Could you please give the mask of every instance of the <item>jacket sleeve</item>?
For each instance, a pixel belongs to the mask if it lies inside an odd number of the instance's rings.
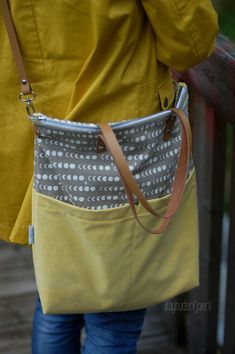
[[[217,14],[212,5],[210,0],[142,0],[142,4],[154,30],[156,37],[157,56],[159,61],[168,66],[179,71],[185,70],[195,65],[208,57],[211,53],[213,49],[215,41],[215,37],[218,30],[218,21]]]

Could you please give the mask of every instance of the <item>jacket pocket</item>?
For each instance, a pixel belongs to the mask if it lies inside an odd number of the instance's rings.
[[[138,94],[138,113],[139,117],[146,116],[160,111],[169,109],[173,104],[175,95],[175,91],[173,81],[171,77],[168,77],[164,82],[159,84],[159,82],[157,79],[137,86]]]

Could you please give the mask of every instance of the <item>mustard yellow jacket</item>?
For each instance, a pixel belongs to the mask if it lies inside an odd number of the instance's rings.
[[[170,107],[174,94],[170,69],[184,70],[207,58],[212,51],[217,30],[217,16],[209,0],[67,0],[61,1],[49,0],[9,0],[14,22],[24,57],[26,67],[33,89],[37,94],[36,109],[50,116],[72,120],[89,122],[114,121],[143,116]],[[31,124],[27,119],[24,105],[18,101],[19,87],[18,77],[1,14],[0,15],[0,200],[0,238],[14,242],[26,244],[28,227],[31,217],[31,194],[33,167],[33,132]]]

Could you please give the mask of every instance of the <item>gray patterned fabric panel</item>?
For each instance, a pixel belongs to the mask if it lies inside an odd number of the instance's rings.
[[[73,205],[91,209],[101,209],[117,207],[128,202],[125,191],[112,158],[108,152],[97,154],[96,150],[98,133],[79,133],[71,132],[58,128],[51,128],[41,125],[38,129],[39,133],[35,140],[35,164],[34,187],[37,192]],[[146,198],[151,199],[165,196],[170,193],[175,174],[181,140],[181,126],[179,120],[175,120],[172,137],[169,141],[163,141],[163,135],[166,119],[161,118],[152,123],[143,124],[135,128],[128,128],[117,131],[116,135],[129,165],[130,169]],[[191,156],[188,173],[193,169],[193,161]]]

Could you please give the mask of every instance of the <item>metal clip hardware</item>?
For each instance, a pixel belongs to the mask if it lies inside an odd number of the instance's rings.
[[[21,92],[19,96],[19,100],[24,103],[26,103],[26,109],[29,116],[35,113],[35,109],[33,104],[32,102],[36,97],[36,93],[35,95],[34,91],[30,91],[32,92],[26,93],[28,94]]]
[[[29,102],[26,102],[26,109],[29,116],[30,116],[35,113],[35,109],[33,104],[30,100]]]

